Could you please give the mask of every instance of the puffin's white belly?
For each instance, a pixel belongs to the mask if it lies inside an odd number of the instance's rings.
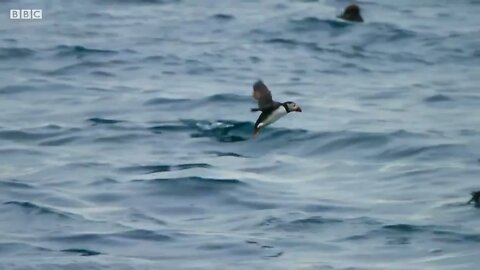
[[[287,114],[287,112],[284,106],[279,106],[276,110],[271,113],[267,118],[258,125],[258,128],[265,126],[266,126],[273,123],[279,119]]]

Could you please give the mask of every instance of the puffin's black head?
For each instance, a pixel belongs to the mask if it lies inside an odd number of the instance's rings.
[[[302,110],[296,103],[291,101],[286,101],[288,102],[284,102],[283,105],[286,109],[288,113],[291,112],[302,112]]]
[[[470,200],[468,203],[474,202],[476,206],[480,206],[480,191],[475,191],[471,193],[472,198]]]
[[[360,13],[360,9],[358,5],[353,4],[348,6],[347,6],[344,11],[343,14],[339,15],[338,17],[345,20],[356,22],[363,22],[363,19]]]

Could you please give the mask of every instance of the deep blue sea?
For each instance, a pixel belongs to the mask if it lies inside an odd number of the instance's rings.
[[[112,269],[117,270],[183,269],[402,270],[474,270],[480,267],[480,208],[467,204],[471,192],[480,188],[480,0],[379,0],[357,1],[363,12],[364,24],[345,22],[335,18],[350,1],[313,0],[0,0],[0,270]],[[251,137],[258,113],[253,113],[252,84],[260,78],[268,85],[277,101],[296,101],[304,112],[292,113],[262,131],[255,141]],[[10,9],[43,9],[43,20],[9,20]]]

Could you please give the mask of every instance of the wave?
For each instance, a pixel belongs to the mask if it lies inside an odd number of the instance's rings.
[[[213,19],[223,22],[230,21],[236,18],[234,17],[236,16],[230,15],[232,14],[228,14],[218,13],[220,14],[216,14],[212,16]]]
[[[46,71],[45,74],[51,76],[73,75],[78,75],[78,72],[83,71],[91,71],[91,69],[100,67],[104,67],[108,65],[110,63],[105,62],[91,61],[84,61],[86,62],[82,62],[74,64],[67,65],[50,71]]]
[[[0,60],[6,60],[13,59],[18,60],[22,58],[25,58],[30,57],[35,55],[35,51],[31,49],[27,48],[18,48],[11,47],[7,48],[0,48]]]
[[[106,177],[99,180],[95,180],[89,183],[88,185],[93,186],[101,186],[105,185],[108,186],[117,184],[121,183],[119,181],[112,178],[110,178]]]
[[[212,154],[220,157],[228,156],[235,157],[246,157],[242,155],[237,153],[231,152],[215,151],[207,151],[204,153],[208,154]]]
[[[224,179],[206,178],[202,177],[192,176],[193,177],[171,178],[159,178],[147,180],[132,180],[132,182],[145,182],[152,183],[156,185],[163,185],[167,186],[170,185],[174,186],[179,185],[198,185],[206,187],[210,185],[238,185],[242,186],[247,184],[239,180],[235,179]]]
[[[251,102],[251,98],[249,96],[245,96],[234,94],[215,94],[203,98],[197,99],[173,98],[153,98],[144,102],[144,105],[165,105],[179,107],[177,106],[196,107],[200,105],[213,106],[212,103],[217,103],[240,102]]]
[[[0,186],[4,187],[2,188],[6,188],[27,189],[35,189],[35,186],[34,186],[30,184],[24,183],[18,180],[0,180]]]
[[[321,48],[318,43],[314,42],[305,41],[297,39],[288,38],[276,37],[278,38],[274,38],[266,39],[264,41],[265,43],[276,44],[283,45],[283,46],[292,48],[297,47],[301,47],[315,51],[319,51],[323,52],[327,50],[322,48]]]
[[[183,0],[106,0],[102,2],[108,3],[112,3],[111,2],[115,3],[124,4],[170,4],[179,3]]]
[[[57,235],[49,237],[50,240],[64,242],[72,244],[85,243],[90,243],[88,242],[97,243],[120,244],[119,240],[124,239],[139,240],[146,241],[163,242],[170,241],[175,238],[172,236],[155,231],[143,229],[132,229],[130,230],[112,233],[81,233],[69,234]]]
[[[375,57],[369,54],[358,46],[354,46],[350,48],[343,48],[339,46],[334,47],[322,45],[321,43],[299,40],[301,39],[283,38],[272,38],[263,40],[263,42],[272,44],[276,44],[288,48],[294,48],[298,47],[313,51],[313,52],[324,53],[328,54],[339,55],[350,59],[353,58],[371,59]],[[346,64],[344,67],[352,67],[360,68],[361,66],[353,64]],[[334,73],[339,73],[339,70],[330,71]],[[362,69],[367,70],[363,66]],[[348,65],[353,65],[349,66]]]
[[[68,136],[61,138],[51,139],[45,140],[39,143],[40,146],[60,146],[70,144],[82,138],[83,137],[77,136]]]
[[[61,45],[54,48],[56,52],[56,56],[61,57],[73,56],[77,57],[81,57],[89,55],[111,55],[116,54],[119,52],[113,50],[103,49],[95,49],[77,45],[73,46],[67,45]]]
[[[431,103],[442,102],[451,101],[452,99],[448,96],[440,94],[435,94],[437,95],[433,95],[426,98],[423,100],[427,103]]]
[[[347,132],[342,134],[336,134],[335,138],[332,140],[316,149],[316,151],[323,152],[328,152],[342,150],[348,148],[354,147],[359,148],[373,148],[385,145],[390,141],[390,137],[386,134],[378,133],[356,132]]]
[[[307,213],[320,213],[333,212],[337,213],[342,212],[360,211],[362,209],[352,206],[347,206],[339,204],[329,203],[324,203],[326,202],[322,203],[314,203],[306,204],[301,207],[301,210]]]
[[[165,234],[159,233],[155,231],[143,229],[133,229],[135,230],[130,230],[117,235],[120,237],[130,239],[136,239],[148,241],[168,241],[173,239],[174,238]]]
[[[194,168],[211,168],[212,166],[206,163],[186,163],[188,164],[168,165],[148,165],[134,166],[122,168],[119,170],[127,172],[133,172],[137,173],[138,172],[148,174],[171,171],[186,170]]]
[[[222,203],[247,209],[258,210],[279,209],[283,204],[280,202],[271,201],[270,199],[258,196],[257,192],[249,192],[253,190],[243,190],[241,193],[237,190],[233,196],[229,196],[221,199]]]
[[[260,135],[256,140],[270,143],[261,147],[269,147],[269,144],[277,144],[282,141],[285,142],[302,142],[302,144],[308,144],[308,149],[303,149],[305,155],[310,155],[330,153],[352,148],[363,149],[374,149],[383,151],[375,156],[381,158],[394,158],[397,156],[403,157],[413,155],[424,151],[424,149],[412,149],[407,146],[401,146],[385,150],[385,147],[394,142],[412,139],[426,138],[428,136],[424,134],[410,132],[403,130],[398,130],[386,133],[382,133],[347,131],[315,132],[302,129],[290,129],[271,126],[261,131]],[[247,122],[226,120],[210,121],[204,121],[185,119],[178,122],[169,123],[165,125],[156,125],[148,128],[152,133],[175,132],[188,132],[192,138],[209,138],[219,142],[230,143],[236,143],[251,140],[252,133],[254,128],[253,122]],[[216,153],[220,155],[244,156],[238,153],[229,151]],[[428,146],[420,146],[420,148],[424,147],[428,148]]]
[[[232,193],[235,189],[237,192],[239,188],[243,188],[248,186],[247,184],[237,179],[219,179],[194,176],[190,177],[170,178],[140,179],[131,180],[131,183],[137,185],[148,185],[148,192],[154,195],[182,197],[202,197],[206,196],[209,197],[213,194],[218,197],[220,194],[227,195],[224,192]]]
[[[333,153],[354,149],[365,150],[364,156],[381,160],[418,157],[429,157],[433,155],[441,155],[448,156],[451,150],[459,151],[465,146],[461,144],[441,143],[433,144],[427,141],[431,136],[427,134],[410,132],[405,130],[396,130],[389,132],[381,132],[339,131],[315,132],[302,129],[292,129],[271,126],[261,131],[260,136],[252,142],[261,141],[265,143],[255,146],[264,150],[269,149],[274,145],[284,142],[291,142],[283,147],[287,149],[291,148],[305,156]],[[191,138],[206,138],[224,143],[238,143],[252,140],[252,134],[254,127],[253,122],[224,120],[213,121],[184,119],[177,122],[170,123],[166,125],[156,125],[148,128],[152,133],[187,132]],[[242,152],[228,150],[230,151],[207,151],[207,153],[230,156],[243,157]],[[419,139],[425,144],[411,145],[414,141]],[[162,167],[165,171],[170,167]],[[293,142],[302,143],[300,145]]]
[[[19,141],[23,142],[30,141],[36,141],[52,137],[63,134],[63,132],[34,132],[28,131],[12,130],[9,130],[5,131],[0,131],[0,139],[14,141]]]
[[[125,121],[119,120],[110,119],[102,118],[90,118],[86,120],[90,122],[94,125],[110,125],[124,122]]]
[[[203,102],[208,102],[206,103],[215,102],[251,102],[251,97],[242,95],[232,94],[215,94],[213,95],[212,95],[202,99]]]
[[[29,243],[15,242],[11,242],[4,240],[0,243],[0,253],[3,257],[4,256],[10,255],[17,256],[22,253],[30,254],[39,253],[41,254],[46,252],[49,253],[53,251],[53,250],[43,247],[32,245]]]
[[[290,222],[290,224],[295,225],[305,226],[306,225],[317,225],[326,224],[337,223],[341,223],[344,221],[340,219],[329,218],[325,218],[320,216],[312,216],[314,217],[309,217],[307,218],[294,220]]]
[[[128,143],[137,140],[148,138],[150,136],[143,134],[135,134],[134,133],[130,134],[115,135],[107,136],[103,136],[93,139],[93,142],[104,143],[111,143],[115,144],[122,143]]]
[[[117,76],[115,74],[103,71],[98,70],[97,71],[93,71],[89,74],[96,76],[103,77],[113,77]]]
[[[39,151],[27,149],[15,148],[9,148],[5,149],[0,149],[0,155],[12,155],[23,154],[26,156],[41,156],[46,155],[46,153]]]
[[[348,28],[354,26],[354,24],[340,20],[324,19],[320,19],[316,17],[307,17],[299,19],[291,19],[290,22],[291,25],[295,31],[303,32],[312,31],[321,31],[326,29],[330,29],[337,30]]]
[[[156,134],[160,134],[164,132],[170,132],[187,131],[191,129],[187,126],[180,124],[161,124],[163,125],[158,125],[152,126],[148,128],[151,132]]]
[[[0,140],[5,140],[19,142],[37,142],[41,145],[50,146],[61,145],[76,140],[78,137],[71,135],[71,133],[79,130],[75,128],[71,128],[67,129],[59,126],[53,125],[46,125],[44,126],[28,128],[23,130],[0,130]],[[32,150],[26,150],[14,149],[18,153],[27,151],[31,151],[32,155],[36,152]],[[0,151],[8,151],[8,149],[0,149]],[[37,154],[46,154],[44,153],[38,152]],[[12,148],[10,151],[14,151]]]
[[[431,226],[423,226],[408,224],[393,224],[391,225],[384,225],[382,228],[388,231],[398,232],[403,233],[411,233],[428,231],[433,229],[435,227]]]
[[[19,93],[35,91],[37,88],[38,87],[27,85],[6,85],[8,86],[1,87],[0,90],[0,94],[15,94]]]
[[[464,145],[460,144],[434,144],[436,145],[406,146],[398,146],[384,151],[376,155],[377,158],[384,159],[396,159],[413,157],[417,156],[424,157],[431,157],[448,156],[452,154],[452,150],[456,150],[460,148],[464,148]]]
[[[173,105],[181,103],[186,103],[191,101],[190,99],[176,98],[153,98],[149,100],[145,102],[144,101],[144,105]]]
[[[31,202],[23,201],[8,201],[3,203],[4,205],[16,207],[20,208],[23,211],[28,214],[39,215],[53,215],[59,218],[73,220],[71,219],[78,219],[78,216],[70,213],[65,212],[55,209],[51,207],[43,206]]]
[[[297,40],[286,38],[273,38],[265,40],[266,43],[278,44],[295,46],[298,45],[306,45],[307,47],[316,46],[316,43],[311,42],[309,43],[302,42]]]
[[[75,253],[80,255],[81,256],[92,256],[101,255],[102,253],[97,251],[85,249],[73,248],[69,249],[65,249],[61,250],[62,252],[71,253]]]
[[[188,126],[196,131],[190,134],[191,137],[196,138],[201,138],[205,137],[214,139],[220,142],[225,142],[232,143],[246,141],[250,139],[254,127],[253,123],[249,122],[220,121],[213,122],[207,121],[198,121],[184,120],[183,122]]]
[[[320,216],[312,216],[310,217],[290,220],[286,220],[275,217],[268,217],[264,219],[264,220],[257,224],[257,226],[266,229],[272,229],[284,231],[288,231],[295,232],[305,230],[319,229],[323,227],[336,226],[335,224],[346,222],[344,220],[333,218],[327,218]]]
[[[454,228],[449,229],[434,225],[420,225],[401,223],[397,223],[399,224],[375,225],[376,228],[369,230],[362,234],[356,234],[338,240],[341,241],[367,241],[377,239],[385,240],[387,245],[400,245],[409,244],[413,238],[414,240],[417,235],[429,236],[433,241],[450,243],[455,242],[463,243],[466,241],[476,243],[480,243],[480,236],[472,233],[463,233]]]

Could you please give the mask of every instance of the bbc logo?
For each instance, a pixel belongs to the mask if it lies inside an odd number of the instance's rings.
[[[11,9],[10,12],[10,19],[24,19],[28,20],[33,19],[42,19],[42,10],[40,9]]]

